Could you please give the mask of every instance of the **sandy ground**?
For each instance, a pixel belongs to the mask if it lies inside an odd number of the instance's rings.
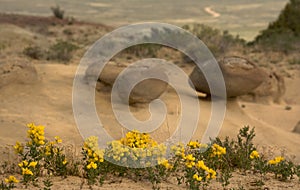
[[[72,176],[68,176],[67,178],[55,177],[52,178],[53,184],[52,189],[75,190],[87,189],[100,190],[108,190],[112,189],[117,190],[121,189],[126,190],[148,190],[152,189],[152,184],[148,181],[138,180],[134,180],[126,178],[116,177],[112,177],[105,181],[102,186],[98,186],[94,185],[90,186],[87,183],[87,181],[81,178]],[[232,182],[228,187],[228,189],[233,188],[237,189],[242,186],[246,189],[260,189],[260,188],[255,185],[255,181],[260,179],[255,175],[251,173],[243,174],[239,172],[234,172],[231,181]],[[274,179],[274,176],[267,175],[265,178],[265,183],[261,189],[269,189],[275,190],[290,189],[299,189],[300,185],[297,178],[293,179],[288,182],[281,182]],[[175,177],[173,176],[168,181],[164,181],[159,185],[160,189],[165,190],[183,190],[187,189],[184,184],[180,185],[177,185]],[[221,185],[218,183],[213,181],[207,189],[209,190],[222,189]],[[31,186],[27,189],[37,190],[43,187],[42,181],[46,178],[40,178],[38,183],[39,187],[35,187]],[[21,184],[17,184],[17,189],[25,189]]]

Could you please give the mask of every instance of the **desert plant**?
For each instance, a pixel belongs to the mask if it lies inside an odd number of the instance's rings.
[[[29,46],[25,48],[24,47],[23,54],[24,54],[29,57],[33,59],[37,59],[38,60],[43,58],[44,57],[44,53],[42,49],[40,48],[42,47],[36,46]]]
[[[45,138],[44,133],[44,126],[39,125],[37,126],[33,123],[26,125],[29,129],[27,132],[28,141],[25,145],[17,141],[14,147],[15,153],[19,156],[22,161],[18,165],[21,170],[21,174],[23,178],[22,181],[27,186],[31,181],[34,185],[40,175],[42,170],[46,170],[48,175],[53,175],[51,174],[62,176],[66,176],[66,167],[68,163],[64,154],[63,153],[63,149],[58,146],[63,141],[59,137],[55,137],[55,141],[49,141]]]
[[[292,179],[294,174],[296,173],[295,170],[295,166],[293,162],[285,160],[285,158],[280,156],[278,156],[273,159],[268,161],[268,171],[273,173],[275,174],[275,178],[277,178],[283,181],[285,181],[289,178]]]
[[[64,12],[65,14],[64,10],[61,9],[59,5],[54,6],[56,7],[51,7],[52,12],[55,17],[59,19],[63,19],[64,17]]]
[[[219,145],[225,147],[228,154],[224,155],[227,162],[231,167],[242,169],[245,171],[251,169],[251,160],[250,155],[255,149],[253,142],[253,138],[255,137],[255,133],[253,128],[251,131],[249,126],[245,126],[244,128],[240,129],[239,133],[237,136],[237,140],[230,139],[227,136],[223,142],[221,139],[217,138],[214,142]]]
[[[58,41],[49,48],[49,53],[47,59],[50,60],[56,60],[61,61],[66,63],[67,62],[71,60],[72,56],[72,52],[77,49],[78,49],[78,46],[74,45],[74,44],[67,41],[58,40]]]
[[[84,169],[84,176],[87,180],[89,185],[102,185],[109,174],[120,177],[126,177],[135,180],[147,180],[151,182],[154,189],[159,189],[161,181],[165,181],[170,177],[176,177],[179,185],[185,183],[188,189],[207,189],[212,181],[220,182],[224,189],[227,189],[234,170],[238,169],[256,174],[259,173],[262,177],[254,182],[255,186],[263,187],[265,174],[270,173],[275,175],[275,179],[286,181],[292,179],[295,175],[300,176],[300,166],[279,156],[267,161],[263,155],[260,155],[252,141],[255,136],[255,131],[248,126],[240,129],[237,139],[229,139],[228,137],[223,140],[218,138],[212,141],[209,145],[201,144],[197,141],[192,141],[188,143],[186,147],[181,143],[175,144],[168,149],[164,144],[159,144],[146,133],[141,133],[135,130],[127,133],[123,138],[109,142],[107,149],[99,149],[97,137],[90,137],[85,140],[82,150],[82,157],[80,157],[81,162],[73,162],[71,171],[67,167],[73,161],[67,161],[61,144],[62,140],[56,136],[54,141],[46,140],[44,132],[44,126],[37,126],[33,124],[28,124],[29,129],[27,132],[28,140],[25,144],[17,142],[14,149],[22,161],[18,164],[21,169],[22,181],[26,186],[31,182],[34,186],[39,178],[45,170],[47,174],[43,181],[43,189],[51,189],[53,184],[51,180],[51,175],[60,176],[64,176],[78,172],[75,168],[79,167]],[[15,177],[11,176],[0,183],[0,189],[13,189],[18,181]],[[111,161],[116,161],[116,163],[126,163],[130,166],[138,163],[135,161],[141,161],[148,167],[124,167],[105,160],[107,157]],[[168,160],[164,157],[167,150],[173,157]],[[147,161],[155,162],[156,166],[147,165]],[[240,187],[237,189],[244,189]]]

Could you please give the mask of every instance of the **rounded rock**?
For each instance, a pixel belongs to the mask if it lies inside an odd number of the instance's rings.
[[[255,64],[249,61],[244,58],[238,57],[226,57],[218,62],[223,75],[226,88],[227,97],[234,97],[247,94],[252,91],[260,85],[265,79],[267,74],[264,70],[260,68]],[[209,86],[205,77],[201,70],[197,67],[195,67],[190,75],[190,79],[194,86],[197,91],[211,95]],[[218,94],[214,94],[214,96],[218,96]],[[203,66],[209,66],[208,64]]]

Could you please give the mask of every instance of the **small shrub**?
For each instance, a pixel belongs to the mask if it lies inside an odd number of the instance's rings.
[[[55,17],[59,19],[63,19],[64,17],[64,12],[65,14],[64,10],[61,9],[59,5],[54,6],[56,7],[51,7],[52,12]]]
[[[219,145],[225,147],[228,154],[225,155],[225,159],[229,165],[230,166],[236,168],[242,169],[245,171],[251,169],[251,160],[250,155],[255,149],[253,142],[253,138],[255,137],[254,129],[250,130],[250,126],[245,126],[247,127],[242,128],[237,136],[237,141],[232,139],[230,140],[227,136],[223,142],[221,139],[217,138],[214,142]]]
[[[71,60],[72,56],[72,52],[78,48],[77,46],[67,41],[63,41],[59,40],[49,48],[48,60],[56,60],[64,62],[67,62]]]
[[[285,158],[278,156],[280,157],[276,157],[268,162],[268,171],[273,173],[275,174],[275,178],[277,178],[283,181],[285,181],[288,179],[292,179],[294,174],[296,173],[297,167],[290,161],[286,161]]]
[[[42,171],[46,171],[48,175],[52,175],[65,176],[67,171],[66,167],[68,163],[62,149],[59,145],[63,141],[59,137],[55,137],[55,141],[49,141],[45,139],[44,132],[44,126],[37,126],[32,123],[27,125],[29,129],[27,132],[27,136],[29,140],[24,144],[19,142],[18,141],[14,147],[15,152],[20,158],[22,160],[18,165],[20,168],[21,174],[23,178],[22,181],[26,186],[31,182],[34,186],[36,183],[38,178],[41,174]]]
[[[43,58],[44,57],[44,53],[41,49],[40,47],[36,46],[29,46],[25,48],[24,47],[23,54],[24,54],[29,57],[33,59],[37,59],[38,60]]]

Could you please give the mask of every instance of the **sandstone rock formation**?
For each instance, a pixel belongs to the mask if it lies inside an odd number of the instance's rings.
[[[157,79],[158,77],[168,81],[167,75],[162,68],[152,64],[150,60],[145,63],[133,66],[129,66],[128,68],[120,66],[114,63],[106,64],[99,77],[97,81],[111,88],[112,88],[119,74],[125,69],[127,69],[126,74],[122,75],[119,79],[120,80],[117,84],[116,89],[119,96],[125,103],[133,104],[138,103],[148,103],[157,98],[163,93],[164,93],[167,88],[168,84],[161,80]],[[142,81],[135,85],[133,89],[129,92],[130,89],[128,88],[133,81],[138,81],[141,76],[153,76],[152,78],[146,79]],[[95,73],[92,68],[88,68],[86,74],[87,78]],[[130,93],[129,100],[125,96]]]
[[[1,88],[6,85],[8,85],[12,83],[21,83],[26,84],[35,82],[38,78],[37,72],[33,64],[30,62],[23,59],[8,59],[10,60],[0,61],[0,88]]]
[[[266,78],[267,74],[264,70],[260,68],[255,64],[243,58],[237,57],[226,57],[218,62],[223,75],[226,88],[227,97],[234,97],[246,94],[252,91],[260,85]],[[202,72],[198,67],[195,67],[191,74],[190,73],[190,78],[195,87],[196,90],[207,94],[211,94],[207,81]],[[208,64],[204,66],[208,66]],[[218,96],[218,94],[215,95]]]

